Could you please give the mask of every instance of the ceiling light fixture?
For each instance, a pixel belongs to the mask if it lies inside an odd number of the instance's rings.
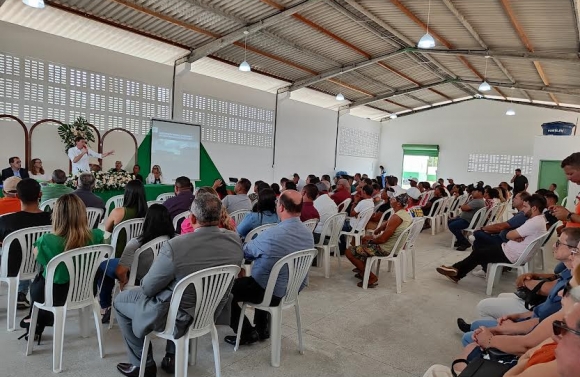
[[[45,4],[43,0],[22,0],[22,2],[26,5],[34,8],[41,9],[45,7]]]
[[[511,108],[507,110],[505,114],[505,115],[509,116],[513,116],[516,115],[515,110],[514,110]]]
[[[429,34],[430,10],[430,0],[429,0],[428,17],[426,30],[426,34],[422,36],[418,43],[418,48],[425,49],[429,49],[435,47],[435,41],[433,37]]]
[[[391,119],[396,119],[398,117],[397,114],[393,113],[388,117]]]
[[[335,97],[337,101],[344,101],[345,99],[344,95],[340,92],[335,96],[337,97]]]
[[[486,61],[484,77],[484,81],[480,84],[478,89],[480,92],[484,92],[492,90],[491,89],[491,87],[489,83],[488,84],[486,80],[487,68],[488,60],[487,60],[489,56],[484,57],[486,58],[485,63]]]
[[[247,36],[249,33],[248,31],[244,31],[245,36],[244,43],[244,60],[239,66],[239,70],[243,72],[249,72],[251,71],[251,67],[249,63],[248,63],[246,59],[247,51]]]

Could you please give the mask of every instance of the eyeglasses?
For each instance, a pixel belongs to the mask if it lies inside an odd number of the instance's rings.
[[[579,331],[572,329],[566,325],[564,321],[555,320],[557,321],[553,321],[552,327],[553,327],[553,334],[561,338],[567,333],[569,332],[578,336],[580,336],[580,331]]]
[[[562,245],[567,246],[570,250],[572,255],[578,254],[578,247],[563,243],[559,240],[558,239],[555,243],[555,247],[557,248],[561,246]]]

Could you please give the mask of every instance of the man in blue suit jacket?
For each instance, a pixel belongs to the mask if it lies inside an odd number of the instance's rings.
[[[19,157],[10,157],[9,160],[10,167],[2,170],[2,173],[0,183],[10,177],[15,176],[19,177],[22,179],[29,178],[28,170],[21,168],[21,161]]]

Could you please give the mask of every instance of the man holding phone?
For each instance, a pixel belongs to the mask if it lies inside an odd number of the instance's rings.
[[[556,205],[549,208],[552,214],[559,220],[566,222],[566,227],[580,227],[580,201],[577,202],[574,213],[562,206]],[[563,160],[561,164],[561,167],[564,171],[568,180],[576,184],[580,184],[580,152],[575,152]]]

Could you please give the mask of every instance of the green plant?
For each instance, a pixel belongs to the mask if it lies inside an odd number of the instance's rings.
[[[69,148],[75,146],[75,142],[74,139],[78,136],[82,136],[88,143],[96,141],[92,130],[87,120],[83,117],[79,117],[71,124],[63,124],[58,127],[58,133],[61,139],[65,145],[65,153],[67,153]]]

